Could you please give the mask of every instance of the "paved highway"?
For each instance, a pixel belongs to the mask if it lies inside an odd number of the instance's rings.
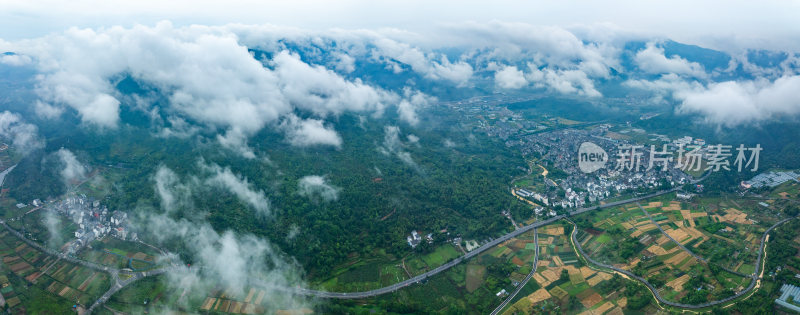
[[[533,229],[550,224],[567,217],[581,214],[589,211],[606,208],[643,200],[677,191],[680,187],[670,189],[666,190],[624,200],[617,201],[597,206],[581,208],[570,212],[566,215],[558,215],[542,221],[538,221],[520,228],[493,240],[441,266],[417,276],[392,285],[368,291],[356,292],[333,292],[301,288],[285,288],[282,290],[292,291],[298,294],[313,296],[324,298],[347,299],[357,299],[370,297],[390,293],[419,282],[444,271],[452,267],[510,239],[514,238]],[[701,181],[705,176],[693,182]]]
[[[302,288],[281,288],[280,290],[293,293],[324,298],[349,299],[356,299],[370,297],[390,293],[419,282],[451,268],[456,265],[508,240],[534,229],[547,225],[569,216],[578,215],[593,210],[611,207],[638,201],[677,191],[679,187],[633,198],[612,202],[598,206],[581,208],[570,212],[566,215],[560,215],[522,227],[489,242],[475,249],[464,255],[450,261],[441,266],[417,276],[389,286],[368,291],[358,292],[332,292]],[[121,281],[118,274],[127,272],[78,259],[74,257],[48,249],[26,238],[22,234],[8,226],[4,221],[0,219],[0,224],[26,243],[48,254],[59,257],[75,264],[111,274],[114,283],[110,289],[91,305],[87,311],[88,315],[95,309],[103,304],[114,294],[129,284],[146,277],[165,273],[175,267],[165,267],[145,272],[138,272],[130,273],[130,278]],[[708,174],[692,182],[695,183],[705,179]],[[257,279],[253,281],[257,284],[263,281]],[[537,245],[537,258],[538,256],[538,243]]]

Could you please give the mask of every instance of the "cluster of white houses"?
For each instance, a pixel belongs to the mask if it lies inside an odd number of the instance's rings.
[[[699,138],[694,139],[690,136],[685,136],[680,138],[679,138],[672,141],[672,144],[676,147],[686,147],[690,145],[704,146],[706,144],[704,140]]]
[[[411,235],[407,236],[407,241],[409,245],[413,248],[420,244],[423,239],[423,237],[415,230],[411,231]],[[433,241],[433,233],[429,233],[425,236],[425,240],[430,243],[434,242]],[[443,230],[439,232],[444,234],[447,230]]]
[[[99,201],[88,198],[82,194],[80,195],[70,196],[60,201],[54,202],[48,205],[47,210],[70,218],[79,227],[74,233],[75,240],[70,243],[69,250],[73,252],[85,246],[95,239],[101,238],[107,235],[124,240],[137,240],[137,236],[135,232],[131,232],[127,216],[127,213],[119,211],[109,211],[106,206],[101,206]]]

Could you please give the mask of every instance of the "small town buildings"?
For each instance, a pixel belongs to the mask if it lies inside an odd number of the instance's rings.
[[[413,248],[417,246],[421,241],[422,239],[421,237],[416,230],[411,231],[411,235],[407,237],[407,241],[409,245]]]

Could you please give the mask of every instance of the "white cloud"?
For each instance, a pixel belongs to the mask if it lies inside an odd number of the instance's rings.
[[[301,232],[299,227],[295,224],[292,224],[290,227],[289,231],[286,236],[285,239],[288,241],[292,241],[296,239],[298,235],[300,235]]]
[[[358,80],[348,81],[322,66],[311,66],[301,61],[297,55],[282,51],[274,57],[273,62],[276,67],[275,73],[277,76],[282,94],[290,104],[298,108],[310,111],[320,117],[324,117],[328,115],[338,115],[346,111],[356,111],[381,112],[390,103],[399,100],[396,95],[367,85]]]
[[[372,52],[377,56],[388,59],[387,64],[394,62],[398,62],[410,66],[412,70],[421,74],[427,78],[435,80],[444,80],[452,82],[460,86],[467,84],[473,73],[473,67],[466,62],[460,61],[451,63],[447,57],[443,55],[439,56],[441,61],[436,61],[433,55],[429,58],[422,50],[407,43],[399,42],[395,40],[375,34],[370,34],[372,38],[372,42],[376,47]]]
[[[190,184],[183,183],[175,172],[162,165],[158,169],[153,178],[156,192],[160,198],[161,202],[161,206],[165,211],[170,212],[180,207],[185,207],[190,205],[190,197],[192,192]]]
[[[193,259],[191,266],[181,262],[177,255],[169,254],[160,259],[178,263],[178,267],[173,269],[166,275],[168,288],[196,298],[201,298],[220,287],[233,294],[241,295],[246,293],[245,289],[252,287],[266,291],[264,305],[268,313],[283,309],[312,308],[313,302],[306,297],[292,293],[289,289],[299,286],[304,287],[301,270],[296,261],[284,258],[281,252],[266,240],[247,234],[237,234],[231,231],[217,232],[206,222],[197,222],[184,219],[174,219],[163,213],[140,218],[138,224],[144,232],[155,237],[160,243],[177,240],[186,245],[185,254]],[[177,300],[179,305],[186,306],[188,299]]]
[[[2,54],[0,57],[0,64],[4,64],[14,66],[22,66],[30,64],[32,60],[29,56],[14,54]]]
[[[193,176],[188,176],[184,181],[168,167],[160,166],[153,177],[156,192],[161,201],[161,208],[168,212],[181,208],[188,208],[193,207],[192,196],[196,191],[211,187],[223,189],[236,197],[242,202],[254,210],[259,217],[267,217],[271,215],[271,204],[264,191],[256,188],[249,182],[247,178],[235,173],[228,167],[222,167],[213,163],[207,163],[201,159],[197,164],[202,172]]]
[[[537,87],[543,87],[551,89],[563,94],[577,94],[589,97],[599,97],[603,95],[595,88],[592,80],[582,70],[553,70],[549,68],[539,69],[533,63],[528,64],[530,71],[525,77]]]
[[[38,133],[38,128],[34,125],[25,123],[19,115],[8,111],[0,112],[0,138],[9,139],[14,148],[23,154],[27,154],[34,150],[44,148],[44,141],[39,138]]]
[[[523,87],[528,84],[522,71],[518,70],[516,66],[505,66],[500,70],[495,73],[494,78],[495,82],[500,88],[509,89],[518,89]]]
[[[324,177],[316,175],[309,175],[301,178],[298,182],[298,192],[301,196],[305,196],[311,198],[319,197],[326,201],[334,201],[338,199],[340,188],[330,185]]]
[[[182,139],[186,139],[192,136],[197,134],[200,130],[200,128],[191,124],[184,119],[179,117],[172,116],[166,118],[169,123],[169,127],[164,127],[159,130],[155,135],[159,137],[174,137]],[[222,142],[219,138],[218,141]],[[224,140],[230,140],[229,138]]]
[[[59,159],[62,169],[60,173],[65,184],[71,185],[86,178],[88,168],[78,160],[76,156],[69,150],[62,148],[56,152],[56,155]]]
[[[684,91],[675,93],[677,98],[683,101],[677,110],[684,113],[698,113],[703,115],[707,121],[717,124],[728,126],[734,126],[746,123],[757,122],[786,115],[795,115],[800,114],[800,98],[797,97],[797,93],[800,89],[800,76],[784,76],[772,82],[763,80],[738,82],[730,81],[710,84],[706,89]]]
[[[534,25],[522,23],[510,23],[493,21],[488,23],[479,23],[475,22],[457,23],[447,25],[447,31],[444,35],[434,34],[430,37],[435,40],[471,50],[480,63],[502,62],[509,63],[532,60],[536,64],[545,65],[553,69],[577,69],[593,77],[606,77],[610,67],[618,65],[618,50],[606,44],[585,43],[571,32],[561,27]]]
[[[655,45],[655,43],[651,42],[646,45],[646,48],[636,53],[634,60],[638,67],[647,73],[657,74],[672,73],[670,74],[686,75],[701,78],[708,77],[701,65],[695,62],[690,62],[683,58],[677,55],[667,58],[664,54],[664,49]]]
[[[322,120],[314,119],[302,119],[295,116],[290,116],[281,124],[286,133],[287,141],[293,145],[301,147],[305,147],[321,145],[326,145],[333,146],[337,148],[341,146],[342,140],[336,131],[325,126]]]
[[[675,92],[682,91],[687,91],[701,89],[704,87],[698,81],[688,81],[675,74],[666,74],[653,81],[637,79],[631,79],[624,82],[622,84],[628,87],[650,91],[663,96],[670,95]]]
[[[205,0],[178,0],[160,3],[130,1],[112,2],[93,0],[82,0],[65,7],[51,1],[5,1],[0,4],[0,37],[4,39],[36,36],[56,32],[73,25],[89,26],[131,25],[135,23],[152,23],[165,19],[175,20],[186,25],[196,24],[259,23],[267,22],[313,29],[345,28],[354,29],[409,29],[424,33],[434,32],[441,23],[457,23],[463,21],[535,21],[540,24],[573,28],[588,25],[609,24],[622,28],[649,34],[661,35],[685,42],[723,44],[740,48],[787,47],[798,49],[796,14],[799,5],[792,1],[773,0],[728,2],[722,7],[718,1],[679,0],[667,2],[635,2],[627,1],[579,2],[580,10],[575,10],[576,2],[524,2],[508,0],[460,2],[456,11],[450,1],[426,1],[380,2],[362,0],[350,1],[344,6],[317,0],[301,0],[280,4],[235,0],[223,3]]]
[[[231,169],[227,167],[223,168],[215,164],[206,165],[200,162],[201,167],[212,175],[203,181],[210,185],[225,189],[236,196],[240,200],[254,209],[259,216],[265,217],[270,215],[270,211],[271,205],[263,190],[257,190],[251,187],[252,186],[246,178],[234,173]]]
[[[292,259],[285,256],[267,240],[248,234],[238,234],[231,231],[217,231],[204,219],[193,220],[185,215],[178,219],[171,217],[172,209],[191,198],[192,188],[210,184],[228,189],[244,199],[251,199],[258,204],[263,204],[263,195],[252,190],[246,180],[234,174],[227,168],[222,168],[214,164],[208,165],[202,162],[198,164],[211,175],[208,179],[201,181],[192,175],[184,182],[169,168],[161,166],[154,176],[156,191],[161,200],[163,212],[154,214],[148,211],[140,211],[132,218],[134,226],[147,237],[155,239],[156,243],[186,244],[183,252],[192,259],[190,268],[178,255],[168,254],[159,258],[179,266],[167,273],[167,283],[170,288],[196,298],[205,296],[214,290],[223,287],[231,293],[238,294],[244,293],[246,288],[252,287],[265,290],[267,300],[264,304],[267,312],[283,309],[297,309],[303,307],[312,307],[314,302],[302,296],[291,293],[290,288],[305,287],[300,266]],[[178,303],[185,307],[187,300],[182,299]]]
[[[238,45],[234,36],[211,31],[204,27],[174,28],[168,23],[161,23],[153,27],[136,26],[130,29],[116,27],[97,31],[89,29],[72,29],[42,38],[14,43],[18,52],[33,56],[41,73],[38,92],[44,102],[68,105],[79,113],[84,122],[114,129],[119,121],[120,104],[111,81],[112,77],[125,73],[137,79],[160,88],[170,99],[170,110],[200,121],[222,126],[237,126],[246,131],[258,130],[269,120],[276,119],[281,112],[289,109],[274,86],[275,77],[248,54],[245,47]],[[146,53],[158,50],[158,54]]]
[[[452,63],[443,55],[440,63],[432,62],[432,68],[429,76],[435,79],[444,79],[456,83],[460,86],[465,86],[471,78],[474,71],[471,65],[463,61]]]
[[[397,106],[397,109],[400,119],[415,127],[419,122],[419,118],[417,112],[418,108],[427,106],[432,102],[436,101],[436,99],[418,91],[411,90],[410,88],[404,88],[403,93],[404,97]]]
[[[405,146],[400,137],[400,129],[396,126],[385,126],[384,130],[385,132],[383,146],[379,148],[379,152],[387,156],[394,155],[407,165],[419,171],[419,167],[409,152],[405,151]]]
[[[355,69],[355,58],[352,57],[344,53],[335,53],[334,56],[336,59],[334,66],[335,70],[345,73],[352,73]]]
[[[419,123],[419,119],[416,112],[415,106],[410,102],[406,100],[402,100],[398,105],[398,113],[400,118],[408,123],[413,126]]]
[[[51,248],[59,248],[63,245],[64,241],[62,235],[64,227],[62,227],[61,221],[59,217],[52,211],[48,209],[41,210],[44,211],[43,216],[44,217],[43,222],[48,232],[49,237],[47,246]]]
[[[128,75],[164,93],[169,103],[139,101],[134,107],[152,115],[161,136],[189,137],[201,130],[221,133],[212,137],[223,147],[248,158],[254,158],[256,153],[247,144],[250,137],[267,126],[283,132],[288,143],[298,146],[341,146],[343,141],[332,124],[340,114],[348,113],[381,115],[386,109],[395,105],[399,119],[414,127],[420,122],[419,108],[430,104],[432,98],[406,87],[402,93],[370,85],[367,79],[347,79],[338,73],[352,73],[359,65],[378,62],[394,71],[413,71],[428,79],[446,81],[462,87],[468,85],[477,73],[503,89],[540,88],[563,94],[590,97],[603,96],[596,87],[597,81],[610,78],[611,68],[620,69],[621,43],[643,34],[609,27],[594,33],[592,26],[581,26],[577,32],[561,26],[543,26],[493,21],[446,23],[435,32],[417,33],[399,29],[313,31],[267,25],[242,25],[173,27],[170,23],[160,23],[153,27],[135,26],[131,28],[74,29],[37,39],[0,43],[2,48],[30,58],[30,62],[41,74],[37,78],[40,101],[33,105],[39,117],[59,117],[64,109],[75,110],[85,122],[112,129],[119,123],[120,106],[130,106],[114,87],[120,75]],[[637,52],[634,61],[643,72],[661,75],[655,81],[633,80],[625,82],[627,86],[653,90],[661,100],[669,93],[703,90],[701,84],[690,80],[710,78],[700,64],[675,56],[666,56],[656,42],[649,42],[645,48]],[[787,60],[779,73],[756,70],[773,77],[793,71]],[[271,57],[254,56],[247,48],[262,49]],[[301,59],[295,47],[312,52]],[[392,153],[412,161],[408,153]],[[417,84],[412,78],[404,84]]]
[[[166,21],[151,27],[138,25],[131,28],[115,27],[97,30],[72,28],[64,32],[40,38],[9,43],[3,41],[2,45],[30,59],[39,73],[36,92],[40,97],[35,107],[37,114],[44,118],[58,118],[65,107],[75,110],[84,122],[102,128],[116,128],[120,120],[121,106],[130,106],[148,113],[163,113],[172,122],[188,122],[226,131],[218,137],[220,144],[247,157],[253,156],[245,144],[246,139],[266,126],[275,126],[298,110],[313,114],[313,118],[305,120],[300,129],[286,128],[293,143],[303,145],[317,143],[317,139],[299,139],[308,131],[326,131],[326,144],[339,145],[341,140],[333,135],[333,130],[319,127],[324,119],[347,112],[366,112],[380,115],[386,107],[396,105],[403,118],[412,122],[416,119],[411,105],[415,105],[414,93],[406,100],[396,93],[367,85],[358,79],[348,80],[321,66],[305,63],[295,54],[280,48],[270,60],[255,60],[234,30],[249,38],[248,33],[267,32],[257,27],[230,26],[220,27],[195,26],[176,28]],[[127,75],[140,82],[158,89],[168,100],[167,104],[143,101],[126,104],[114,85],[121,75]],[[195,128],[176,129],[181,126],[160,129],[159,135],[184,137],[195,133]],[[338,52],[339,70],[346,72],[353,71],[354,57]],[[440,71],[442,76],[454,77],[441,69],[458,69],[464,65],[442,62]]]
[[[58,117],[63,113],[64,109],[60,107],[54,106],[44,102],[37,100],[34,104],[34,110],[37,116],[44,118],[50,119],[54,119]]]
[[[256,156],[254,152],[247,144],[247,137],[242,132],[237,129],[229,129],[224,135],[220,134],[217,135],[217,141],[224,147],[233,151],[237,153],[243,157],[249,159],[254,159]]]
[[[399,138],[400,131],[399,127],[395,126],[384,126],[384,132],[385,132],[383,145],[381,148],[383,153],[387,155],[390,153],[402,150],[403,146],[402,140]]]

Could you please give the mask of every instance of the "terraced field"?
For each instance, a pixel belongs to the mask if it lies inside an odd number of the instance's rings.
[[[61,312],[67,312],[72,304],[90,304],[107,290],[110,285],[109,278],[107,274],[69,263],[45,254],[36,249],[29,246],[4,230],[0,234],[0,258],[2,262],[0,269],[0,283],[3,295],[13,312],[31,311],[21,305],[36,307],[45,302]],[[47,305],[41,305],[52,311]],[[49,295],[43,298],[42,294]]]
[[[592,218],[575,218],[581,227],[578,236],[578,241],[589,256],[601,262],[629,271],[649,281],[666,300],[691,304],[728,297],[747,287],[750,282],[749,278],[727,271],[732,270],[746,275],[753,272],[761,234],[766,229],[762,226],[774,224],[775,219],[759,221],[761,213],[749,207],[719,199],[708,200],[680,201],[661,198],[641,204],[650,217],[634,204],[600,211]],[[733,206],[739,206],[749,211],[738,210]]]
[[[627,304],[627,299],[624,294],[625,285],[617,285],[624,280],[610,273],[595,270],[585,265],[577,256],[570,243],[568,236],[564,234],[564,226],[559,224],[540,229],[539,242],[541,249],[538,268],[531,281],[512,305],[506,309],[504,314],[527,314],[559,309],[566,310],[570,313],[595,314],[622,314],[622,310]]]

